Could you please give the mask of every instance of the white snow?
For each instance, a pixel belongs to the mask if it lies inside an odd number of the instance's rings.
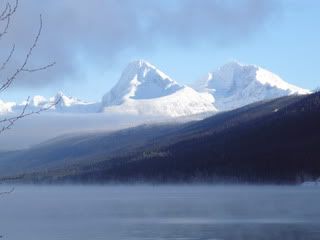
[[[284,90],[289,92],[289,94],[306,94],[310,93],[310,91],[305,89],[303,89],[288,83],[283,80],[278,76],[260,67],[259,66],[256,72],[256,79],[261,83],[264,85],[269,85],[269,86]]]
[[[131,98],[128,99],[119,105],[113,105],[103,108],[103,112],[108,113],[126,114],[160,116],[175,117],[188,116],[202,113],[211,112],[215,112],[216,110],[212,104],[214,98],[210,95],[205,93],[201,94],[189,87],[183,87],[182,89],[173,93],[169,95],[151,99],[139,99],[139,100]]]
[[[103,112],[111,114],[115,113],[125,115],[130,114],[137,115],[171,117],[184,117],[231,110],[254,102],[295,94],[307,94],[311,92],[288,83],[275,74],[258,66],[252,65],[247,65],[236,62],[232,62],[224,65],[217,70],[209,73],[191,88],[185,85],[180,84],[158,69],[153,65],[143,60],[139,60],[129,63],[124,70],[119,80],[116,84],[108,93],[104,95],[101,102],[86,102],[73,97],[69,97],[62,92],[58,92],[54,97],[47,98],[37,95],[31,98],[28,109],[30,111],[48,107],[60,99],[59,103],[47,112],[70,113],[94,113]],[[4,114],[13,112],[20,113],[26,103],[17,104],[12,102],[5,102],[0,100],[0,114]],[[274,112],[279,111],[276,108]]]
[[[155,67],[149,63],[143,60],[139,60],[132,62],[126,67],[117,83],[103,98],[102,102],[104,106],[118,105],[124,102],[128,99],[147,99],[160,97],[168,95],[173,93],[183,87]]]
[[[17,104],[13,102],[5,102],[1,100],[0,101],[0,115],[5,114],[12,112],[12,108]]]
[[[94,113],[98,112],[99,107],[101,103],[96,103],[86,102],[73,97],[67,97],[64,93],[60,91],[55,96],[48,99],[42,96],[38,95],[32,97],[28,104],[27,111],[34,111],[38,110],[42,108],[46,108],[50,107],[50,109],[46,111],[50,112],[71,113]],[[17,104],[12,107],[12,112],[21,112],[24,107],[27,103],[26,100],[20,104]]]
[[[123,72],[118,82],[102,99],[102,107],[101,111],[109,113],[117,113],[147,115],[156,115],[176,117],[181,116],[185,116],[202,113],[216,111],[215,107],[212,104],[214,100],[213,97],[205,93],[199,93],[187,86],[178,84],[178,83],[151,64],[143,60],[139,60],[130,63]]]
[[[52,110],[55,110],[56,112],[79,113],[95,113],[98,111],[100,104],[98,103],[90,102],[86,102],[73,97],[66,96],[63,92],[58,92],[55,96],[50,98],[48,102],[48,106],[52,106],[53,104],[58,103],[52,107]]]
[[[206,92],[212,94],[215,99],[215,107],[220,111],[225,111],[235,109],[254,102],[295,94],[307,94],[311,91],[297,87],[286,82],[276,75],[260,67],[253,65],[246,65],[235,62],[231,62],[219,68],[217,71],[211,72],[204,78],[197,82],[194,86],[195,89],[201,92]]]
[[[30,102],[30,105],[37,107],[45,105],[47,103],[47,99],[45,97],[38,95],[37,95],[33,97]]]

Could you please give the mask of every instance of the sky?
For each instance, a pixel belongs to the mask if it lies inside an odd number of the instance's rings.
[[[320,1],[314,0],[223,0],[163,0],[159,1],[137,0],[66,0],[62,1],[46,0],[20,0],[16,13],[10,23],[9,33],[0,39],[0,58],[4,60],[14,42],[17,50],[5,72],[0,73],[1,81],[22,62],[38,30],[40,13],[43,20],[43,27],[38,45],[33,53],[29,63],[32,68],[56,61],[56,65],[44,71],[20,75],[10,89],[0,94],[0,99],[7,101],[22,101],[29,96],[38,95],[51,96],[60,91],[84,100],[97,101],[116,83],[126,65],[132,60],[143,59],[148,61],[180,83],[190,84],[229,61],[236,60],[242,63],[259,65],[277,74],[286,81],[304,88],[313,89],[320,86],[319,70],[320,42],[320,17],[319,13]]]

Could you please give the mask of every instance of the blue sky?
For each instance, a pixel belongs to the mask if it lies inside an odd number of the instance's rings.
[[[164,30],[154,31],[148,31],[149,36],[140,37],[139,41],[133,39],[128,35],[116,32],[121,37],[105,44],[111,45],[104,52],[104,48],[90,49],[95,43],[95,38],[99,38],[100,32],[95,36],[95,31],[90,32],[90,38],[79,33],[79,44],[75,43],[71,46],[75,48],[69,61],[77,61],[73,68],[74,74],[69,74],[69,65],[59,66],[59,55],[57,55],[57,63],[58,67],[41,74],[41,80],[56,71],[60,71],[58,75],[45,83],[35,81],[28,85],[17,83],[7,92],[1,96],[2,99],[20,101],[29,95],[41,94],[48,97],[61,90],[68,94],[87,100],[98,101],[116,82],[127,63],[133,60],[142,58],[154,64],[174,79],[181,83],[188,84],[202,77],[209,71],[214,70],[228,61],[235,60],[244,63],[259,65],[277,74],[288,82],[306,88],[313,89],[320,86],[320,81],[318,72],[320,51],[320,18],[319,14],[320,6],[320,1],[311,1],[286,0],[275,2],[270,9],[263,13],[261,22],[247,28],[242,26],[251,21],[260,21],[260,13],[248,12],[246,21],[239,24],[239,33],[237,29],[237,23],[224,19],[218,24],[209,21],[220,21],[220,18],[208,18],[202,29],[198,31],[191,29],[199,26],[189,22],[185,32],[170,33],[170,26]],[[43,56],[55,57],[55,53],[47,53],[49,48],[46,44],[54,39],[51,33],[58,31],[53,35],[60,38],[58,30],[53,28],[50,21],[54,21],[49,9],[38,9],[36,6],[34,11],[44,12],[45,20],[47,12],[47,23],[43,39],[38,53],[41,57],[35,57],[35,61],[47,59]],[[161,7],[165,10],[179,6],[179,2],[165,1]],[[228,1],[233,12],[237,11],[239,1]],[[109,23],[101,25],[103,29],[114,28],[112,21],[108,18]],[[115,27],[112,32],[125,29],[126,21],[123,26]],[[141,18],[142,25],[148,25],[148,19]],[[182,8],[181,12],[190,10],[192,14],[193,9]],[[89,43],[88,47],[81,43],[85,40]],[[95,21],[104,21],[103,15]],[[27,15],[28,8],[20,11]],[[135,39],[135,34],[133,30],[130,35]],[[201,19],[198,24],[202,24],[206,20]],[[228,32],[224,34],[224,27],[228,28]],[[192,1],[201,5],[202,1]],[[188,31],[196,36],[188,36]],[[69,34],[65,34],[67,43]],[[242,34],[242,27],[247,33]],[[113,44],[116,51],[111,51]],[[60,49],[62,44],[55,46]],[[173,20],[180,21],[181,17]],[[186,19],[190,13],[186,12]],[[83,9],[77,11],[82,13]],[[61,38],[65,37],[61,33]],[[83,29],[80,25],[79,30]],[[224,24],[233,24],[233,26]],[[255,16],[250,19],[251,15]]]

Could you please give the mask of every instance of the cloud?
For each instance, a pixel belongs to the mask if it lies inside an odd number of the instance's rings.
[[[9,32],[4,41],[0,41],[1,49],[9,49],[12,43],[16,43],[17,51],[8,70],[13,71],[16,65],[20,63],[29,47],[38,28],[39,14],[43,14],[44,26],[39,44],[32,57],[31,65],[36,66],[55,60],[58,64],[53,68],[44,72],[23,76],[17,86],[41,86],[64,80],[80,80],[84,73],[83,63],[89,63],[105,69],[117,60],[118,56],[126,50],[151,51],[162,41],[181,47],[187,47],[191,44],[205,41],[211,44],[222,45],[238,44],[250,37],[260,29],[280,8],[278,1],[266,0],[241,0],[237,1],[207,0],[181,0],[171,1],[167,0],[159,1],[137,0],[65,0],[61,1],[45,0],[39,1],[20,0],[18,11],[13,21]],[[3,59],[6,52],[1,50],[0,56]]]
[[[155,124],[159,122],[168,121],[168,119],[142,116],[137,116],[121,114],[120,115],[114,114],[70,114],[48,113],[44,113],[40,115],[33,115],[16,122],[16,123],[11,130],[2,132],[0,139],[0,151],[14,150],[18,149],[27,148],[56,137],[66,135],[81,134],[99,132],[109,132],[127,128],[131,128],[143,124]]]

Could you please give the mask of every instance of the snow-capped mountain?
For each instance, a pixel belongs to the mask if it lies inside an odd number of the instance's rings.
[[[59,92],[53,97],[48,98],[38,95],[30,99],[28,106],[28,111],[34,111],[52,106],[48,112],[69,113],[95,113],[102,112],[112,114],[118,114],[151,116],[174,117],[186,116],[230,110],[255,102],[295,94],[307,94],[311,91],[287,83],[278,76],[271,72],[255,65],[246,65],[235,62],[229,63],[221,67],[216,71],[208,73],[206,77],[197,82],[192,88],[178,83],[151,64],[143,60],[138,60],[130,63],[124,70],[119,80],[116,84],[108,93],[104,95],[101,102],[86,102]],[[0,100],[0,114],[12,113],[17,113],[21,112],[26,103],[17,104],[12,102],[5,102]],[[58,101],[58,104],[52,105]]]
[[[13,102],[5,102],[1,100],[0,101],[0,114],[6,114],[12,112],[12,108],[17,104]]]
[[[203,113],[208,112],[215,112],[216,110],[212,103],[214,101],[213,97],[206,93],[200,93],[189,87],[179,84],[154,66],[147,62],[142,60],[138,60],[130,63],[123,72],[117,84],[103,97],[101,111],[111,113],[139,114],[144,115],[155,115],[177,117]]]
[[[231,62],[221,67],[216,71],[208,73],[206,77],[194,84],[194,89],[200,92],[206,92],[212,94],[215,99],[215,107],[220,111],[225,111],[234,109],[254,102],[295,94],[308,94],[310,91],[290,84],[281,79],[280,77],[269,71],[254,65],[246,65],[235,62]]]
[[[50,108],[46,111],[50,112],[71,113],[90,113],[97,112],[99,108],[100,104],[98,103],[92,103],[83,101],[73,97],[67,97],[64,93],[60,91],[54,97],[46,98],[42,96],[38,95],[31,98],[28,103],[26,101],[20,104],[15,104],[12,108],[12,112],[18,112],[22,110],[27,103],[28,105],[27,111],[34,111],[38,110],[42,108]]]
[[[83,101],[73,97],[69,97],[65,95],[61,92],[58,92],[55,96],[49,99],[49,104],[56,103],[58,103],[52,108],[55,110],[59,112],[78,113],[95,113],[99,110],[100,103],[90,102]]]

